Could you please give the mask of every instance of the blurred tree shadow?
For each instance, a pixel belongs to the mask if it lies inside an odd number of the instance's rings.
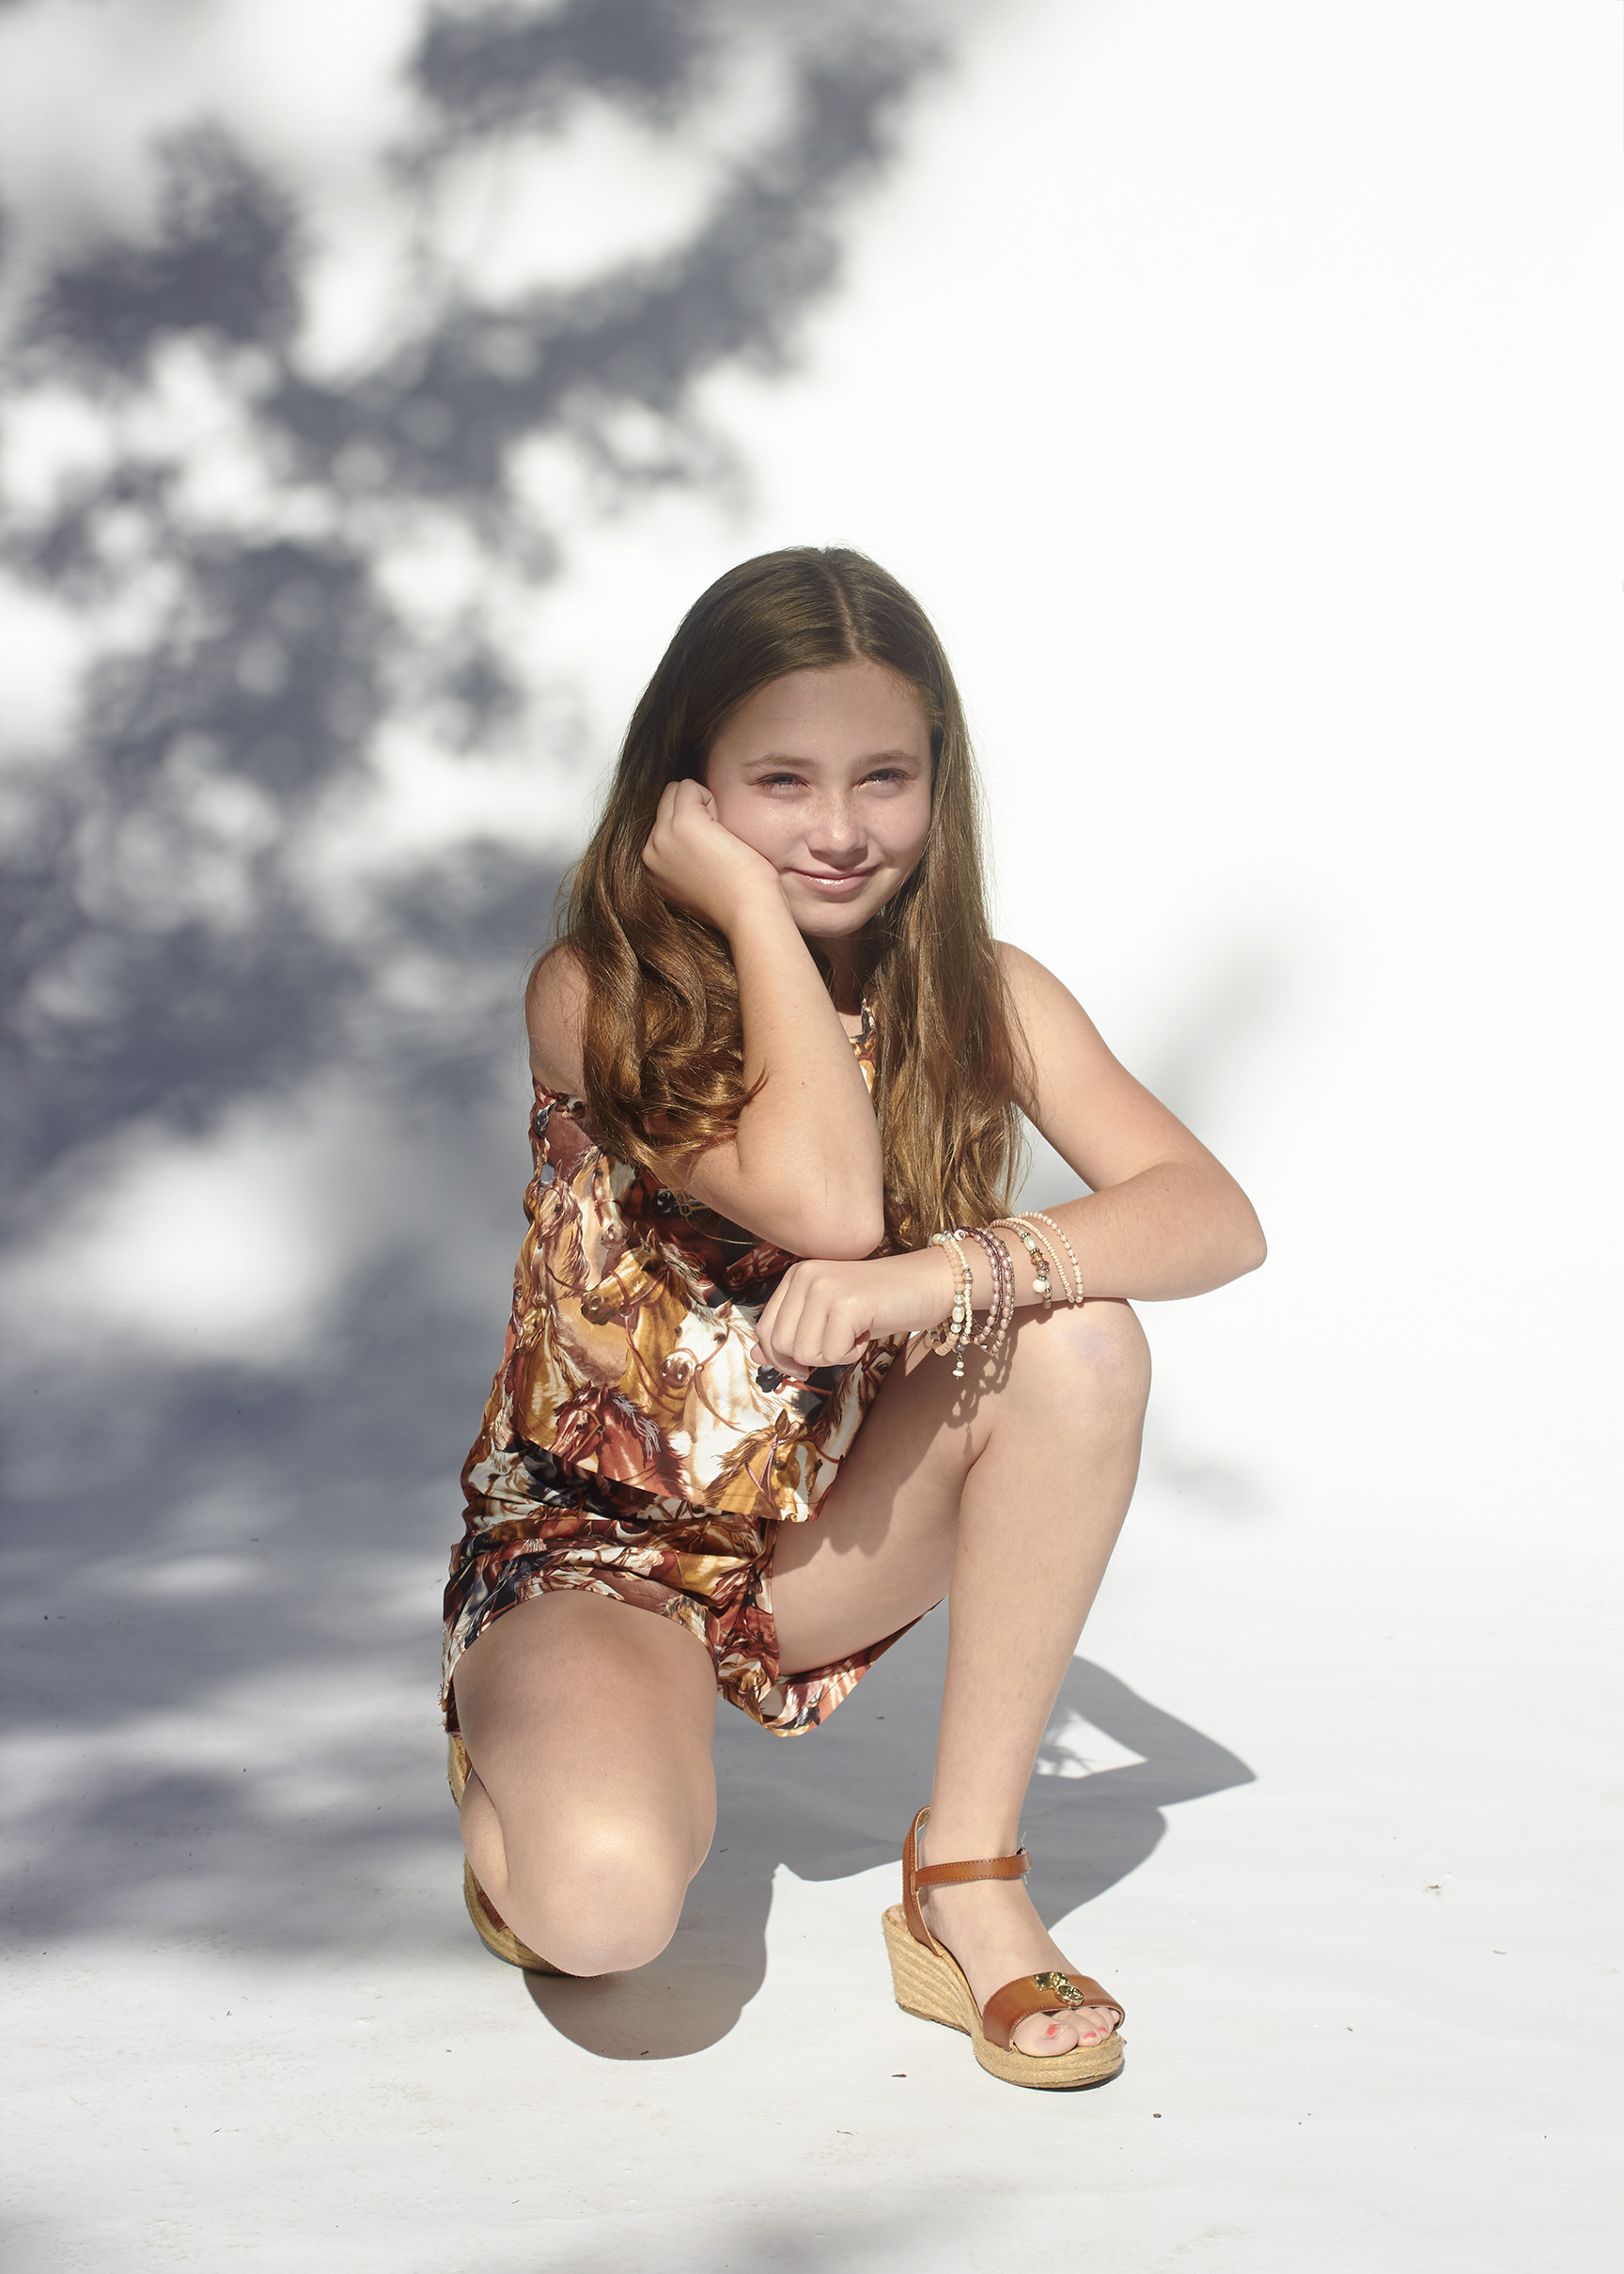
[[[526,1157],[517,992],[569,852],[464,821],[387,861],[373,858],[371,821],[387,817],[389,739],[407,731],[446,761],[518,753],[544,785],[576,758],[568,714],[526,686],[503,604],[563,574],[563,521],[514,471],[522,448],[560,438],[591,468],[601,512],[740,480],[729,448],[695,411],[698,383],[725,365],[788,369],[801,317],[835,278],[851,197],[890,162],[898,116],[945,54],[919,7],[731,9],[716,0],[426,8],[409,71],[416,124],[389,160],[400,200],[426,217],[449,170],[484,147],[562,134],[588,102],[680,143],[749,37],[779,93],[772,132],[721,149],[713,191],[680,241],[570,285],[477,291],[420,228],[411,291],[340,381],[305,353],[315,193],[268,169],[218,120],[164,144],[156,228],[83,246],[29,276],[0,359],[7,411],[46,411],[97,438],[53,480],[5,499],[0,573],[72,619],[86,654],[72,734],[44,750],[0,733],[7,811],[0,960],[0,1249],[27,1248],[145,1141],[206,1137],[242,1115],[299,1115],[335,1079],[368,1099],[376,1154],[364,1168],[392,1232],[339,1282],[302,1350],[264,1360],[212,1349],[203,1319],[194,1358],[116,1323],[95,1271],[50,1291],[50,1316],[13,1319],[1,1620],[13,1786],[6,1915],[26,1937],[126,1934],[292,1953],[466,1949],[433,1702],[439,1584],[458,1513],[454,1477],[499,1351]],[[730,1717],[719,1738],[725,1826],[683,1921],[666,2050],[711,2041],[758,1985],[773,1869],[837,1876],[894,1856],[919,1792],[940,1669],[929,1627],[875,1670],[826,1732],[787,1749]],[[1244,1776],[1229,1757],[1080,1665],[1067,1700],[1148,1756],[1143,1768],[1041,1780],[1043,1898],[1066,1908],[1149,1852],[1165,1804]],[[391,574],[401,551],[453,535],[478,568],[461,601],[431,622],[405,608]],[[615,2052],[614,2000],[583,1988],[558,2025]],[[447,1892],[441,1906],[399,1897],[415,1874]]]
[[[208,1124],[240,1093],[287,1085],[343,1054],[398,1059],[414,1036],[398,1017],[377,1036],[382,976],[400,942],[364,886],[339,923],[309,886],[312,823],[375,772],[381,733],[404,718],[454,752],[525,735],[540,767],[556,762],[556,724],[525,717],[494,613],[475,599],[429,638],[389,596],[387,568],[401,543],[453,526],[475,544],[492,583],[544,584],[559,572],[558,531],[513,473],[519,446],[561,434],[592,462],[606,512],[664,489],[712,487],[731,467],[725,442],[695,420],[693,388],[722,363],[787,368],[799,315],[836,274],[843,206],[889,157],[896,109],[935,61],[936,48],[886,6],[810,24],[793,9],[759,10],[750,28],[783,86],[781,130],[762,148],[742,139],[687,239],[657,259],[622,260],[578,285],[476,298],[453,265],[422,251],[409,307],[341,383],[308,370],[300,330],[312,214],[216,123],[173,137],[156,155],[163,179],[157,243],[106,242],[33,280],[0,371],[10,402],[68,400],[104,429],[102,456],[39,501],[9,500],[0,566],[96,629],[72,745],[15,771],[1,956],[8,1226],[25,1220],[38,1176],[70,1150],[145,1113],[184,1129]],[[427,208],[445,169],[482,142],[560,133],[586,99],[624,108],[679,141],[743,34],[726,9],[696,0],[572,0],[565,8],[493,7],[427,14],[412,68],[419,125],[393,162],[400,200]],[[205,410],[235,421],[237,494],[212,509],[188,486],[196,421],[155,417],[182,382]],[[488,828],[482,847],[454,843],[420,867],[424,900],[472,856],[504,858]],[[638,449],[625,445],[626,413],[642,418]],[[529,937],[546,918],[537,892]]]
[[[377,1151],[364,1173],[394,1231],[340,1282],[301,1352],[226,1357],[199,1321],[195,1360],[113,1319],[94,1275],[33,1292],[10,1336],[4,1610],[17,1803],[9,1913],[25,1934],[163,1929],[294,1947],[364,1947],[386,1883],[456,1842],[435,1767],[434,1654],[444,1555],[461,1519],[454,1478],[499,1350],[526,1161],[518,993],[569,851],[462,819],[382,861],[369,819],[388,820],[390,737],[407,733],[449,764],[506,752],[542,791],[579,758],[567,710],[522,683],[508,606],[560,576],[566,515],[514,473],[521,449],[562,438],[591,471],[597,513],[740,480],[729,447],[695,413],[696,384],[725,364],[788,369],[801,316],[835,278],[852,196],[890,163],[899,113],[945,53],[919,8],[736,10],[719,0],[504,1],[421,12],[407,73],[414,124],[381,165],[412,225],[411,275],[340,380],[306,352],[320,183],[272,173],[219,118],[180,132],[156,150],[157,219],[36,265],[10,294],[0,376],[6,414],[92,438],[48,480],[22,464],[0,540],[0,631],[12,591],[39,596],[75,625],[86,653],[70,736],[44,749],[0,731],[7,819],[0,959],[0,1247],[29,1252],[141,1144],[206,1136],[246,1115],[297,1117],[336,1079],[368,1100]],[[710,136],[710,187],[682,236],[565,286],[475,289],[430,226],[447,173],[479,150],[564,136],[585,106],[624,118],[664,147]],[[405,608],[392,576],[403,549],[455,541],[477,571],[437,619]],[[746,51],[773,101],[738,117],[714,102]],[[406,1916],[403,1947],[438,1946],[451,1921]],[[6,227],[0,253],[72,238]]]

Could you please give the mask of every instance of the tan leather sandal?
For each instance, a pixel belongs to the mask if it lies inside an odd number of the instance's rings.
[[[882,1920],[897,2001],[905,2012],[961,2031],[971,2037],[976,2061],[995,2078],[1037,2089],[1072,2089],[1102,2083],[1116,2075],[1124,2063],[1124,2047],[1118,2031],[1126,2015],[1121,2003],[1092,1978],[1068,1972],[1049,1972],[1020,1978],[1002,1986],[979,2011],[959,1963],[929,1933],[917,1893],[933,1886],[1023,1877],[1031,1865],[1024,1846],[1012,1856],[920,1867],[917,1862],[918,1835],[929,1813],[920,1809],[908,1833],[903,1855],[903,1903],[885,1911]],[[1116,2013],[1117,2025],[1099,2043],[1051,2056],[1030,2055],[1012,2047],[1012,2033],[1021,2021],[1035,2013],[1055,2014],[1078,2006],[1103,2006]]]
[[[564,1971],[528,1949],[506,1923],[480,1886],[465,1858],[463,1885],[464,1905],[470,1920],[485,1947],[501,1960],[528,1971],[558,1976]],[[454,1800],[460,1804],[470,1770],[469,1759],[459,1734],[448,1735],[447,1780]]]

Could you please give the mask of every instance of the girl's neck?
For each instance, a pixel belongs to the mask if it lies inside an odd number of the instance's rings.
[[[830,991],[836,1010],[846,1018],[860,1014],[869,961],[862,938],[809,942],[830,968]]]

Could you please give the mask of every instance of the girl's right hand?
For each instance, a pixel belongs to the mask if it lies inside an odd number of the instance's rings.
[[[928,1248],[849,1262],[802,1259],[788,1269],[762,1313],[757,1332],[761,1361],[797,1379],[820,1368],[852,1364],[868,1341],[910,1336],[938,1326],[951,1312],[957,1274],[945,1249]]]
[[[729,936],[743,908],[771,895],[783,902],[782,886],[773,865],[720,823],[711,793],[699,781],[686,779],[669,783],[662,794],[653,826],[641,857],[664,899],[696,915]]]

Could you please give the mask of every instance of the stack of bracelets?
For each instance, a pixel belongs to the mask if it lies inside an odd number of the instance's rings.
[[[1061,1298],[1071,1305],[1084,1301],[1083,1277],[1075,1251],[1063,1229],[1046,1213],[1039,1211],[999,1221],[988,1228],[962,1228],[931,1235],[930,1245],[946,1248],[955,1272],[955,1293],[949,1317],[927,1334],[928,1346],[941,1355],[954,1357],[953,1376],[963,1377],[965,1350],[973,1345],[993,1358],[1002,1350],[1015,1310],[1014,1263],[1008,1245],[992,1235],[999,1231],[1012,1232],[1027,1252],[1033,1265],[1035,1291],[1045,1310],[1051,1306],[1057,1283]],[[963,1245],[966,1241],[977,1242],[987,1255],[992,1277],[993,1296],[981,1329],[974,1332],[972,1297],[973,1273]],[[1061,1260],[1062,1247],[1070,1266],[1069,1275]]]

